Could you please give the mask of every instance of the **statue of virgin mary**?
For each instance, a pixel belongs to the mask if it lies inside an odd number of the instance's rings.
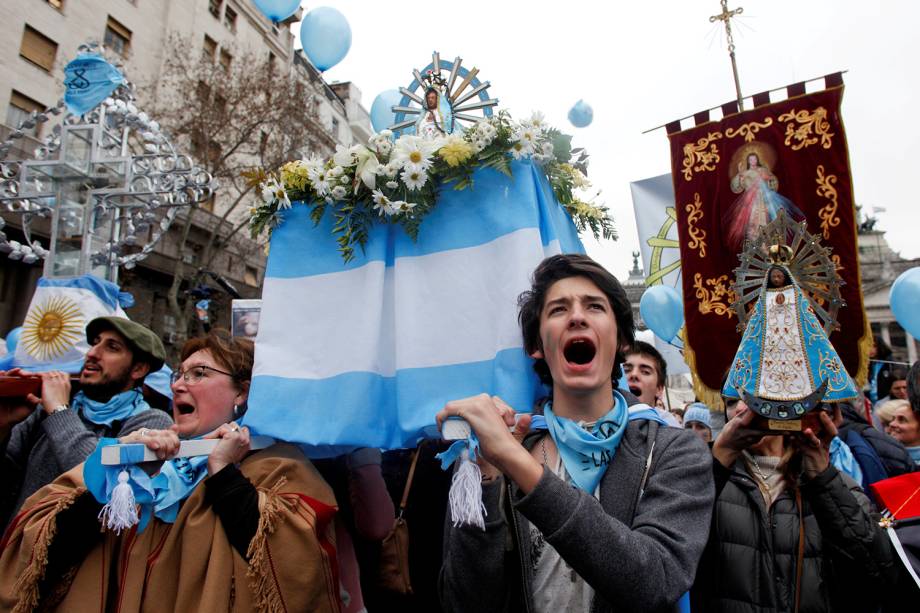
[[[448,101],[444,100],[442,93],[432,86],[425,91],[425,105],[415,126],[416,134],[426,139],[433,139],[444,136],[453,132],[453,115]]]

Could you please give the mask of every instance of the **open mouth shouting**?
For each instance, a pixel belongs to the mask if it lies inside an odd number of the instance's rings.
[[[563,349],[563,355],[568,366],[580,370],[589,366],[594,359],[597,351],[594,341],[586,337],[575,337],[568,340]]]
[[[189,415],[195,412],[195,408],[193,405],[183,402],[178,402],[174,404],[175,411],[182,415]]]
[[[81,377],[89,377],[98,376],[102,371],[101,367],[96,363],[87,361],[84,364],[83,368],[81,372]]]

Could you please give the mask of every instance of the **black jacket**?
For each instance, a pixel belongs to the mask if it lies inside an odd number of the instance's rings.
[[[768,511],[760,491],[740,461],[730,471],[713,459],[717,496],[709,539],[692,592],[692,610],[712,612],[790,612],[794,610],[797,559],[799,538],[799,516],[793,491],[786,488]],[[888,577],[894,573],[894,555],[888,539],[869,515],[868,501],[856,484],[831,465],[822,473],[800,486],[805,540],[800,609],[801,613],[837,611],[876,611]]]
[[[915,465],[905,447],[899,441],[870,425],[860,413],[851,405],[847,403],[840,403],[841,411],[844,420],[839,429],[843,439],[845,434],[852,430],[862,435],[875,450],[884,465],[888,478],[915,471]]]

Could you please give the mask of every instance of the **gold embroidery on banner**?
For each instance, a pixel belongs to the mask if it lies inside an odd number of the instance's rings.
[[[720,160],[720,156],[716,144],[711,142],[722,138],[723,134],[720,132],[713,132],[704,137],[699,139],[696,143],[688,143],[683,147],[684,156],[682,172],[686,181],[690,181],[694,172],[713,171]]]
[[[823,107],[818,107],[811,112],[805,110],[795,111],[794,109],[779,116],[779,121],[787,122],[785,144],[795,150],[799,150],[819,142],[824,149],[831,149],[833,133],[829,131],[830,125],[827,119],[827,110]]]
[[[835,265],[837,271],[839,272],[843,270],[844,270],[844,268],[841,262],[841,260],[840,255],[836,254],[835,254],[831,256],[831,259]]]
[[[694,193],[694,202],[685,205],[685,210],[688,214],[687,222],[688,224],[688,232],[691,238],[688,244],[690,248],[698,250],[699,255],[702,259],[706,257],[706,231],[694,224],[703,218],[704,214],[701,209],[702,204],[699,193]]]
[[[743,136],[746,143],[747,142],[752,142],[755,138],[756,133],[761,129],[771,126],[773,123],[773,119],[768,116],[762,123],[752,122],[742,125],[736,130],[732,128],[727,129],[725,133],[728,138],[733,138],[736,136]]]
[[[840,223],[840,219],[837,215],[838,203],[838,197],[837,190],[834,186],[838,180],[836,175],[825,174],[824,165],[818,165],[816,181],[818,185],[816,192],[821,197],[827,198],[829,202],[819,210],[818,215],[821,220],[822,233],[825,240],[830,239],[830,228],[837,227]]]
[[[710,288],[708,290],[704,285],[701,273],[695,273],[694,280],[695,295],[699,301],[698,309],[701,314],[715,313],[717,315],[725,315],[730,318],[735,315],[730,306],[736,299],[735,293],[730,287],[727,274],[714,278],[707,279],[704,284]]]

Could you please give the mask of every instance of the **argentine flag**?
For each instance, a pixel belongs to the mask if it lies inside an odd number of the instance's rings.
[[[57,279],[40,278],[30,304],[11,365],[29,371],[60,370],[77,374],[82,368],[85,354],[89,349],[85,334],[86,325],[94,318],[111,315],[128,318],[121,308],[133,305],[133,298],[127,293],[121,292],[116,284],[91,275],[83,275],[78,277]]]
[[[422,222],[417,242],[413,242],[398,225],[374,224],[365,251],[346,264],[338,253],[330,213],[314,228],[307,206],[297,205],[284,213],[284,222],[273,234],[263,290],[263,301],[248,411],[242,421],[257,433],[305,445],[314,457],[333,454],[345,447],[365,446],[389,449],[413,446],[434,424],[434,416],[448,401],[482,393],[499,395],[518,411],[528,411],[544,391],[532,369],[532,359],[525,354],[517,317],[518,294],[530,288],[531,272],[547,256],[564,252],[584,252],[572,220],[555,199],[543,171],[528,162],[514,162],[512,179],[490,168],[475,171],[473,187],[459,192],[443,185],[436,208]]]

